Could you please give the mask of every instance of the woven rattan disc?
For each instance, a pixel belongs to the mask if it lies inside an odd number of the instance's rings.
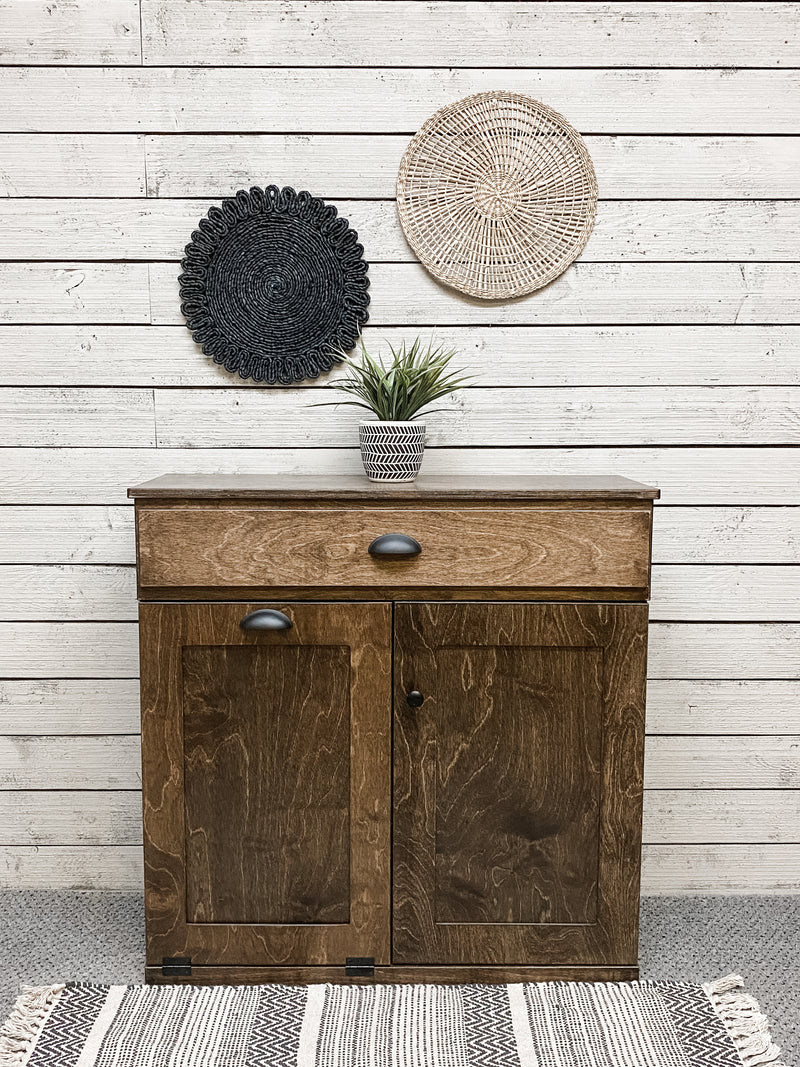
[[[440,281],[471,296],[490,299],[515,297],[542,288],[562,273],[583,249],[591,231],[596,213],[597,183],[591,159],[580,135],[560,114],[540,102],[518,93],[499,91],[473,95],[443,108],[426,121],[409,145],[401,162],[397,185],[399,215],[407,239],[424,266]]]
[[[209,210],[186,247],[180,278],[181,307],[189,329],[206,354],[230,371],[261,382],[286,384],[317,376],[340,358],[336,352],[352,349],[368,316],[368,277],[362,247],[346,219],[339,217],[335,207],[307,193],[273,186],[243,190]]]

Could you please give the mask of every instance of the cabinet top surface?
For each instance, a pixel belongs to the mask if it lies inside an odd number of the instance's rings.
[[[660,489],[620,476],[484,476],[420,477],[415,482],[403,483],[370,482],[365,476],[271,476],[267,474],[167,474],[128,489],[128,496],[139,499],[283,499],[348,500],[352,501],[407,500],[653,500],[660,496]]]

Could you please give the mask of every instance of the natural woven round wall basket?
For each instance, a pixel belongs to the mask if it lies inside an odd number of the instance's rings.
[[[591,232],[596,214],[597,182],[591,159],[581,135],[558,113],[541,102],[517,93],[501,91],[476,94],[444,107],[427,120],[410,143],[401,162],[397,184],[398,211],[407,240],[425,267],[440,281],[471,296],[487,299],[511,298],[538,290],[559,276],[582,251]]]

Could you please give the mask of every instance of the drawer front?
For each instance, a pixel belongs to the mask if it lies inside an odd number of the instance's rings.
[[[342,509],[220,508],[182,507],[178,508],[141,508],[138,515],[139,579],[141,588],[246,588],[303,589],[328,588],[487,588],[510,589],[553,588],[647,589],[649,582],[650,509],[484,508]],[[419,556],[376,559],[368,550],[374,539],[389,532],[411,536],[422,546]]]

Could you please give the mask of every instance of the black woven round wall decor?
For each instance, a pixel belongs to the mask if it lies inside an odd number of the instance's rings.
[[[193,337],[205,353],[228,370],[260,382],[288,384],[315,377],[338,361],[336,350],[348,351],[354,346],[368,315],[368,268],[357,234],[332,206],[306,192],[272,186],[242,190],[207,212],[185,249],[180,281],[181,308]]]

